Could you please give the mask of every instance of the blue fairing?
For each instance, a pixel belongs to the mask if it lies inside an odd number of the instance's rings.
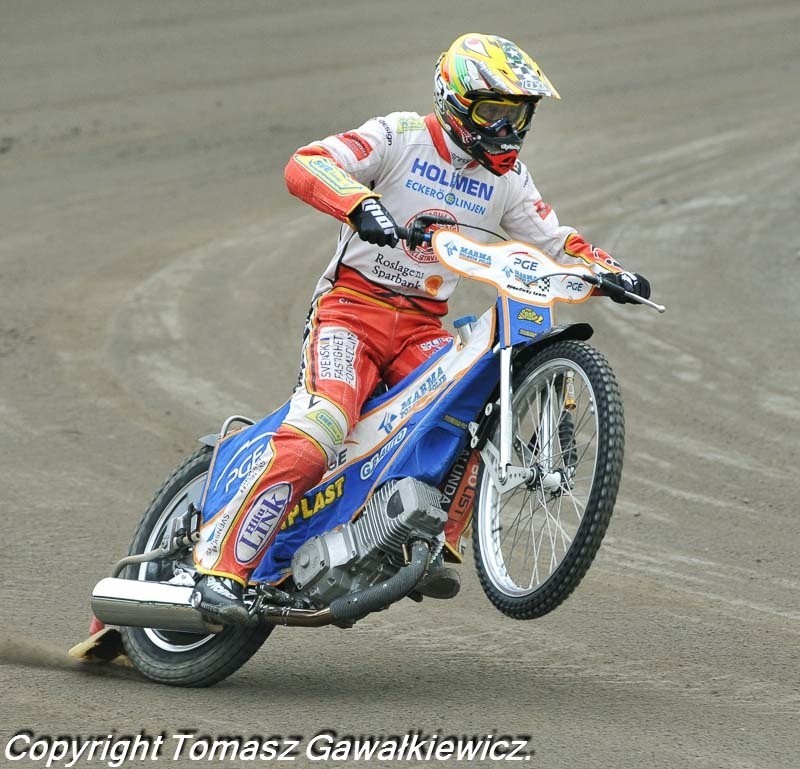
[[[529,344],[552,327],[552,310],[546,306],[538,306],[521,302],[505,297],[498,297],[498,313],[501,318],[505,314],[508,320],[510,333],[508,343],[512,345]],[[505,303],[505,309],[501,308]]]
[[[411,476],[431,485],[439,487],[468,438],[468,424],[476,419],[498,382],[497,358],[493,353],[487,352],[465,376],[458,380],[425,410],[420,413],[409,438],[394,455],[380,482]]]
[[[304,542],[352,519],[374,489],[390,480],[411,476],[435,486],[441,484],[468,437],[468,423],[476,418],[498,381],[496,357],[488,352],[463,378],[457,381],[426,409],[412,416],[381,442],[369,456],[353,463],[311,490],[291,512],[284,526],[251,577],[253,582],[277,582],[289,572],[291,557]],[[380,398],[380,402],[387,402],[401,389],[399,385]],[[422,370],[433,367],[435,359],[428,362],[412,375],[417,378]],[[365,412],[372,411],[377,398],[368,404]]]
[[[362,409],[362,413],[369,413],[380,407],[391,400],[422,372],[433,367],[440,359],[452,349],[453,341],[451,340],[433,354],[417,368],[392,387],[385,392],[368,400]]]
[[[498,373],[495,355],[488,351],[460,378],[447,382],[440,395],[423,409],[401,418],[397,413],[397,396],[425,372],[437,373],[439,361],[451,349],[449,344],[430,358],[414,372],[388,391],[366,403],[363,414],[377,414],[386,403],[385,413],[388,423],[394,427],[388,434],[379,429],[369,452],[343,465],[339,472],[330,472],[293,507],[274,542],[251,577],[255,582],[276,582],[287,574],[293,554],[307,540],[350,520],[377,487],[392,479],[413,476],[434,486],[440,485],[468,437],[468,423],[477,417],[497,383]],[[229,503],[251,470],[270,449],[270,440],[283,421],[289,407],[288,403],[258,422],[231,435],[219,443],[207,482],[202,505],[203,522],[208,521]]]
[[[207,479],[201,506],[204,523],[230,502],[254,464],[267,450],[273,434],[280,426],[289,408],[288,400],[283,406],[253,425],[230,434],[217,445],[212,467]]]

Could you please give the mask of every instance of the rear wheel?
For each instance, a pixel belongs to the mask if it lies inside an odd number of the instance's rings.
[[[597,552],[611,517],[621,476],[624,447],[624,420],[620,393],[614,374],[605,358],[587,343],[569,340],[552,344],[535,356],[513,376],[513,464],[535,469],[533,479],[501,494],[483,460],[479,473],[476,520],[472,532],[479,580],[488,598],[500,611],[516,619],[532,619],[548,613],[562,603],[582,580]],[[499,446],[499,423],[489,441]]]
[[[251,628],[230,627],[217,634],[199,634],[149,628],[123,627],[121,632],[126,652],[134,665],[143,675],[157,682],[176,686],[201,687],[213,685],[235,672],[260,648],[272,630],[271,625]],[[139,523],[129,554],[137,554],[158,548],[169,529],[170,521],[185,515],[191,503],[198,509],[213,450],[208,446],[203,446],[180,465],[159,490]],[[193,585],[194,568],[190,550],[170,557],[128,567],[126,577],[130,579],[170,582],[185,585]]]

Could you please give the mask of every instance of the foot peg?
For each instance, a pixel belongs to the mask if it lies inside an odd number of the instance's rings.
[[[212,575],[205,575],[200,579],[190,597],[190,603],[196,609],[207,619],[226,625],[248,625],[252,623],[252,619],[242,599],[242,587],[233,580]]]

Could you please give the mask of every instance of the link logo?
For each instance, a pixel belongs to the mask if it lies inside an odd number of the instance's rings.
[[[251,507],[240,527],[235,547],[235,557],[237,562],[243,565],[250,564],[261,552],[280,522],[291,496],[292,488],[290,484],[283,482],[275,485],[266,490],[255,502]]]

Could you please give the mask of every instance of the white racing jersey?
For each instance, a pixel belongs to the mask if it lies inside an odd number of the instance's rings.
[[[399,225],[409,227],[416,214],[427,213],[451,219],[454,227],[473,239],[488,243],[498,238],[465,225],[473,225],[497,232],[500,228],[512,239],[530,243],[557,260],[573,262],[576,256],[587,262],[602,262],[605,270],[617,267],[607,254],[590,246],[570,227],[560,225],[556,213],[542,199],[526,166],[520,161],[506,174],[498,177],[465,155],[448,137],[433,114],[423,117],[413,112],[398,112],[371,119],[355,130],[331,136],[298,150],[287,167],[287,184],[293,194],[344,222],[334,256],[316,286],[315,298],[335,286],[345,286],[390,301],[405,298],[409,304],[441,316],[447,312],[447,302],[458,281],[458,276],[437,261],[429,244],[411,251],[402,240],[395,248],[376,246],[360,239],[347,222],[347,215],[368,196],[378,196]],[[565,242],[572,235],[577,247],[565,253]]]

